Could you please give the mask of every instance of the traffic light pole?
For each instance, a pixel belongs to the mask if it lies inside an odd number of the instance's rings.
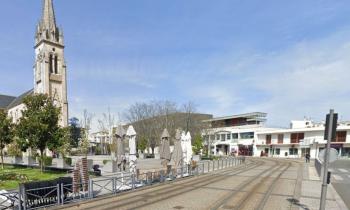
[[[323,166],[324,164],[323,178],[321,195],[320,204],[320,210],[325,210],[326,201],[327,191],[327,177],[328,173],[329,161],[330,143],[332,138],[332,129],[334,125],[333,126],[334,110],[332,109],[330,110],[329,119],[329,123],[328,128],[326,125],[326,129],[328,129],[328,132],[326,149]]]

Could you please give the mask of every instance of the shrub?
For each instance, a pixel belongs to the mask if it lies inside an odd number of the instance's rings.
[[[9,156],[18,157],[22,157],[22,152],[19,146],[20,145],[17,145],[16,141],[15,143],[8,145],[8,150],[7,148],[8,154]]]
[[[193,145],[192,148],[193,151],[197,156],[203,148],[203,140],[201,136],[202,135],[196,135],[194,139]]]
[[[43,159],[44,166],[51,166],[52,164],[52,162],[53,158],[51,157],[44,156]],[[39,159],[39,165],[41,165],[41,161],[42,161],[40,157]]]
[[[95,155],[101,155],[101,148],[100,147],[96,147],[95,151]]]
[[[103,164],[105,165],[109,162],[111,161],[109,160],[103,160]]]
[[[0,180],[5,182],[6,181],[17,181],[24,182],[29,180],[27,176],[26,175],[14,173],[10,172],[11,173],[6,173],[0,174]]]
[[[107,152],[107,154],[111,154],[112,149],[113,149],[111,145],[112,144],[107,144],[106,146]]]
[[[137,143],[137,149],[141,151],[142,154],[147,147],[147,143],[148,143],[146,138],[145,137],[141,137],[141,138]]]
[[[67,165],[72,165],[72,158],[66,157],[64,157],[64,160]]]
[[[204,160],[213,160],[213,159],[212,155],[211,157],[206,156],[202,156],[201,159]]]
[[[219,160],[220,158],[220,156],[212,156],[212,160]]]

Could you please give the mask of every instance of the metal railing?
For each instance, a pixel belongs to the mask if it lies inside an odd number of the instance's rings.
[[[163,170],[143,173],[131,174],[122,174],[112,177],[106,177],[91,179],[86,183],[75,184],[59,183],[55,185],[47,187],[42,187],[31,189],[25,189],[22,185],[18,192],[0,193],[0,209],[10,209],[29,210],[42,208],[70,203],[88,199],[92,199],[104,195],[117,194],[124,191],[133,190],[140,187],[152,185],[158,183],[168,182],[185,177],[197,176],[206,173],[238,165],[245,162],[245,157],[232,157],[211,161],[202,162],[191,165],[187,165],[173,169]]]
[[[7,193],[0,193],[0,209],[13,209],[20,205],[20,201],[19,194],[20,196],[19,192],[9,192]]]

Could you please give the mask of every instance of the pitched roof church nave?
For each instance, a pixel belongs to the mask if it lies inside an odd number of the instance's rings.
[[[42,16],[36,28],[35,41],[34,50],[35,48],[34,77],[34,88],[25,92],[17,97],[0,94],[0,109],[6,110],[15,123],[21,116],[21,112],[25,107],[23,103],[23,98],[28,95],[38,93],[43,93],[53,97],[57,104],[61,109],[60,125],[64,127],[68,125],[68,111],[67,88],[67,73],[64,55],[64,43],[62,30],[56,25],[56,20],[53,3],[53,0],[43,0]]]

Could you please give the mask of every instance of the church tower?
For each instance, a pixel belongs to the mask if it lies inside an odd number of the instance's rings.
[[[68,109],[67,90],[66,67],[64,56],[64,47],[63,32],[56,24],[54,9],[52,0],[43,0],[43,6],[42,17],[37,26],[35,38],[35,47],[34,45],[35,52],[34,75],[34,92],[47,94],[52,97],[53,97],[57,106],[61,107],[61,112],[60,125],[64,127],[68,125]]]

